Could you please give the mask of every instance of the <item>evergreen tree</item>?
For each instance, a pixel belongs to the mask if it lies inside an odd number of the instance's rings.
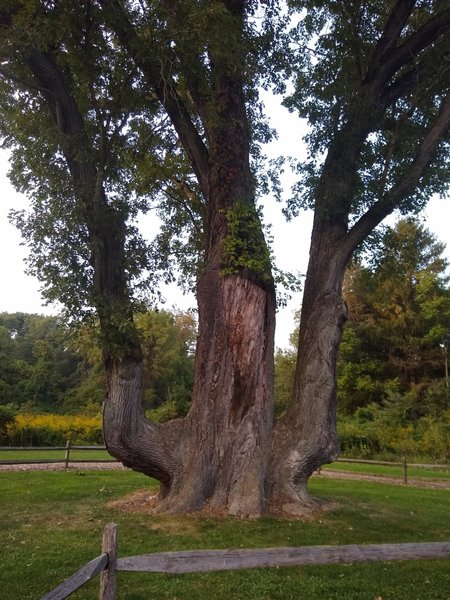
[[[412,393],[412,416],[418,416],[428,409],[424,405],[432,389],[445,381],[445,356],[443,351],[447,346],[450,333],[450,293],[446,259],[442,255],[444,248],[426,228],[413,219],[401,219],[394,228],[385,228],[378,245],[372,249],[368,264],[356,264],[348,270],[344,284],[344,296],[349,308],[349,317],[341,348],[338,372],[339,397],[343,411],[349,412],[371,402],[381,403],[387,397],[393,385],[399,394]]]

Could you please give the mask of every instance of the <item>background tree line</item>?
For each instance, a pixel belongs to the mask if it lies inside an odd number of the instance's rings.
[[[7,406],[14,412],[96,415],[100,413],[105,394],[106,384],[101,354],[97,342],[98,333],[95,326],[69,327],[65,321],[58,317],[19,313],[0,313],[0,406]],[[194,315],[189,313],[157,310],[136,314],[136,321],[142,343],[144,355],[144,383],[143,396],[145,410],[162,411],[161,415],[156,414],[157,420],[174,413],[178,416],[185,414],[188,408],[192,390],[193,372],[193,358],[196,334],[196,323]]]
[[[443,255],[445,247],[417,219],[400,219],[395,226],[383,228],[368,250],[357,257],[347,271],[344,284],[344,292],[349,312],[338,359],[338,426],[345,452],[356,456],[379,455],[384,452],[422,454],[435,458],[448,458],[450,454],[450,395],[447,360],[450,331],[450,294],[448,262]],[[0,399],[2,405],[9,405],[9,412],[35,413],[98,414],[104,397],[106,383],[95,331],[85,326],[73,330],[57,317],[2,313],[0,317]],[[184,416],[188,411],[192,392],[196,323],[193,314],[150,311],[136,315],[136,319],[144,350],[144,407],[154,420],[161,421]],[[292,393],[296,355],[295,350],[277,350],[275,364],[275,396],[278,415],[282,414]]]

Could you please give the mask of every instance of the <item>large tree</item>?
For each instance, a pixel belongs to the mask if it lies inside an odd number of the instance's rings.
[[[54,131],[51,157],[64,157],[87,232],[95,293],[93,298],[102,327],[109,388],[104,411],[105,439],[110,451],[126,464],[161,481],[161,508],[170,511],[195,510],[207,505],[238,515],[260,515],[266,508],[298,515],[313,504],[305,486],[314,469],[338,455],[338,442],[335,427],[335,362],[346,312],[341,293],[343,274],[351,255],[383,218],[398,206],[410,210],[432,191],[441,191],[447,180],[444,139],[449,125],[450,107],[448,57],[450,11],[440,2],[337,2],[307,1],[291,4],[298,23],[283,56],[274,36],[278,2],[256,2],[237,0],[132,2],[100,0],[96,2],[11,2],[19,14],[1,13],[7,37],[2,68],[7,77],[9,65],[21,64],[10,99],[32,77],[22,111],[28,115],[43,99]],[[171,191],[186,207],[196,227],[200,213],[205,241],[197,287],[199,324],[192,406],[188,417],[159,426],[144,419],[140,401],[142,359],[129,299],[124,222],[129,213],[129,203],[116,200],[120,183],[139,180],[141,188],[158,179],[154,169],[143,169],[144,177],[106,161],[104,157],[124,159],[123,148],[130,144],[142,165],[152,155],[157,111],[163,111],[171,125],[161,145],[171,142],[174,131],[196,180],[172,177]],[[289,104],[310,120],[311,160],[303,165],[302,199],[315,209],[309,267],[305,286],[294,397],[284,417],[272,427],[274,292],[269,256],[255,204],[255,181],[250,165],[251,146],[260,132],[255,109],[255,82],[273,80],[283,89],[277,71],[287,64],[298,73],[298,82]],[[20,127],[9,127],[10,141],[14,143],[27,126],[22,119]],[[82,66],[96,64],[96,78]],[[107,152],[112,140],[124,140]],[[163,168],[158,178],[171,177]],[[43,136],[42,124],[33,135]]]
[[[294,510],[296,505],[314,503],[306,489],[308,478],[317,467],[336,458],[339,452],[339,442],[336,430],[336,359],[347,311],[342,295],[342,283],[346,267],[352,255],[384,218],[397,208],[403,211],[418,211],[433,192],[441,193],[448,187],[448,133],[450,122],[450,8],[442,1],[417,2],[413,0],[331,2],[313,1],[291,3],[306,12],[292,37],[299,59],[296,88],[286,103],[311,123],[307,139],[311,158],[299,167],[303,177],[297,186],[298,198],[291,202],[291,209],[313,207],[314,218],[301,315],[294,398],[285,416],[275,429],[271,468],[273,480],[270,490],[276,502]]]
[[[255,203],[255,186],[250,165],[251,128],[248,121],[247,102],[252,92],[247,56],[251,47],[244,2],[215,2],[205,11],[200,2],[150,3],[146,9],[133,3],[104,3],[103,13],[92,2],[42,4],[15,3],[1,14],[5,37],[3,75],[16,86],[7,88],[4,110],[18,89],[24,118],[31,110],[46,120],[46,139],[49,155],[66,163],[58,166],[69,175],[66,192],[72,195],[86,233],[85,247],[91,255],[81,273],[88,277],[81,289],[91,288],[89,300],[98,313],[109,387],[104,407],[104,437],[109,450],[124,463],[160,480],[163,505],[167,510],[193,510],[209,501],[212,508],[227,507],[232,514],[259,514],[263,511],[268,442],[272,424],[273,348],[275,301],[269,256]],[[158,113],[155,103],[167,114],[197,178],[200,199],[188,181],[173,176],[192,215],[199,212],[203,218],[204,248],[197,288],[199,323],[194,386],[190,413],[186,419],[159,426],[145,419],[141,405],[142,357],[127,286],[126,220],[131,211],[118,181],[130,173],[113,163],[112,157],[123,160],[123,129],[135,135],[148,153],[154,150],[138,126],[151,136],[153,124]],[[15,112],[5,128],[10,145],[28,148],[27,125]],[[47,181],[36,160],[31,183],[18,174],[16,151],[16,181],[30,190],[35,179]],[[155,181],[156,175],[146,170],[141,182]],[[42,249],[50,234],[39,237]],[[127,136],[125,144],[134,144],[133,135]]]
[[[160,462],[170,465],[171,445],[157,426],[145,420],[140,400],[142,388],[142,349],[133,317],[133,303],[130,290],[133,278],[146,263],[142,259],[142,245],[128,223],[141,205],[134,192],[134,163],[130,162],[130,154],[139,162],[141,138],[148,139],[143,153],[148,154],[148,168],[165,160],[156,150],[163,139],[170,151],[171,145],[157,100],[140,88],[135,66],[121,51],[112,52],[108,33],[100,27],[95,6],[90,2],[38,3],[12,2],[0,12],[2,40],[2,132],[7,145],[13,148],[12,178],[18,188],[28,192],[33,200],[33,210],[28,218],[18,215],[17,220],[33,251],[32,268],[46,285],[48,298],[58,297],[73,316],[94,309],[100,325],[100,339],[107,378],[107,407],[121,406],[129,426],[122,431],[120,439],[127,440],[127,431],[136,446],[123,451],[121,457],[149,474],[155,473],[167,480],[171,478]],[[145,442],[148,438],[160,441],[150,451]],[[110,442],[109,428],[105,419],[105,439]]]

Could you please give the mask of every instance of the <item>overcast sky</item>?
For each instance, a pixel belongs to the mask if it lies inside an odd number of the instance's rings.
[[[58,308],[43,305],[39,291],[39,282],[24,273],[25,267],[24,260],[27,254],[27,248],[21,245],[21,238],[18,232],[8,221],[7,215],[11,209],[27,208],[28,202],[26,197],[15,192],[8,180],[6,174],[8,170],[7,155],[6,151],[0,151],[0,279],[1,283],[0,302],[0,312],[20,312],[51,314],[56,314]],[[290,223],[286,223],[281,211],[281,206],[268,199],[265,204],[265,221],[271,224],[274,241],[274,251],[278,267],[285,270],[302,273],[306,271],[312,219],[311,213],[303,213]],[[273,119],[279,133],[279,138],[272,148],[273,155],[288,154],[298,157],[302,132],[300,119],[292,116],[274,100],[268,100],[268,113],[277,117]],[[427,227],[442,241],[447,244],[447,254],[450,260],[450,199],[436,199],[431,200],[423,216]],[[300,297],[296,296],[285,309],[279,311],[277,318],[276,344],[280,347],[287,347],[289,336],[294,327],[293,314],[300,306]],[[166,291],[167,308],[174,306],[184,310],[195,305],[194,297],[185,297],[173,287]],[[290,177],[284,180],[287,192],[291,182]],[[151,238],[155,232],[144,232]]]

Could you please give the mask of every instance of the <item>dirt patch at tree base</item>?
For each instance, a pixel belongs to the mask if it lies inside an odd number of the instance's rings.
[[[106,507],[124,512],[131,512],[148,513],[155,512],[159,502],[158,497],[159,495],[148,489],[140,489],[142,490],[137,490],[121,498],[108,502]]]
[[[158,510],[159,506],[158,494],[148,489],[139,489],[121,498],[108,502],[106,506],[111,509],[127,513],[134,512],[165,516],[168,514]],[[296,510],[269,509],[265,515],[283,519],[308,521],[317,519],[321,515],[325,513],[339,508],[339,504],[335,502],[327,502],[321,501],[313,507],[297,507]],[[207,504],[203,509],[183,514],[219,518],[229,518],[230,516],[225,509],[219,509],[213,510]],[[181,513],[176,516],[183,516]]]

